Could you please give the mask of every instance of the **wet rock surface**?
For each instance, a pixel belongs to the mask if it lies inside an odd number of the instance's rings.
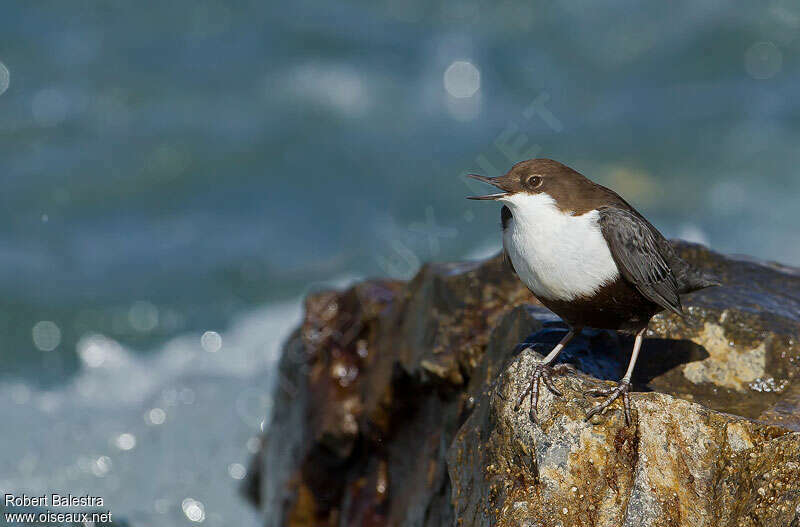
[[[481,263],[428,265],[411,282],[371,281],[346,290],[309,296],[304,323],[285,345],[272,423],[246,489],[270,526],[391,525],[450,525],[579,526],[654,525],[786,526],[800,521],[800,436],[796,409],[800,404],[798,368],[800,353],[800,271],[792,268],[721,256],[698,245],[676,244],[683,257],[719,276],[725,285],[684,297],[685,318],[663,314],[653,319],[634,378],[634,423],[626,427],[619,401],[589,423],[583,419],[587,410],[599,401],[584,397],[583,391],[622,377],[633,340],[613,332],[587,329],[559,358],[576,369],[553,378],[564,396],[556,399],[544,388],[540,389],[539,426],[529,422],[527,400],[516,413],[513,406],[526,386],[534,361],[553,346],[566,330],[557,317],[543,309],[498,257]]]

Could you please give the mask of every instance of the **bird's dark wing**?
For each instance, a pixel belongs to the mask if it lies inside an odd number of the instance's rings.
[[[632,283],[644,297],[666,309],[682,315],[682,307],[678,293],[679,285],[668,262],[671,260],[671,246],[656,229],[635,212],[611,207],[604,207],[599,210],[599,222],[602,233],[609,246],[613,258],[623,278]]]

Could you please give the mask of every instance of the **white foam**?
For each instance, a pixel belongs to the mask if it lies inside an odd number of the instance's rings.
[[[274,372],[283,342],[300,320],[302,303],[300,299],[273,304],[239,315],[220,336],[223,346],[211,354],[201,344],[202,332],[181,335],[150,353],[136,352],[99,333],[83,336],[77,347],[82,369],[61,387],[42,389],[17,382],[0,383],[0,399],[10,403],[0,406],[0,420],[6,429],[20,432],[6,435],[0,456],[0,488],[7,492],[35,494],[58,492],[102,496],[114,514],[135,524],[181,525],[186,519],[182,504],[189,497],[204,505],[205,525],[261,525],[258,515],[238,494],[239,480],[231,475],[230,466],[248,467],[252,453],[249,447],[259,435],[271,405]],[[345,277],[317,287],[342,287],[354,278]]]

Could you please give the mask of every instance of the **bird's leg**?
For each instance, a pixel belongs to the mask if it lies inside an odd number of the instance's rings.
[[[631,386],[631,381],[632,375],[641,347],[646,328],[644,328],[636,334],[632,353],[626,373],[615,388],[590,390],[586,392],[587,395],[596,396],[609,396],[606,400],[599,405],[594,407],[587,413],[586,420],[604,411],[613,401],[622,395],[626,425],[631,424],[631,417],[629,391]]]
[[[571,340],[580,333],[582,328],[578,327],[570,329],[566,335],[544,359],[544,360],[536,365],[532,377],[528,386],[519,399],[513,410],[517,411],[528,394],[530,397],[530,417],[533,422],[537,422],[537,412],[540,382],[544,384],[554,395],[559,396],[563,394],[554,386],[551,376],[553,369],[551,365]]]

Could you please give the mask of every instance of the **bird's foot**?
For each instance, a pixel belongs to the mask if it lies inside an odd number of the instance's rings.
[[[560,364],[554,367],[549,364],[543,362],[536,365],[529,385],[520,397],[514,408],[514,412],[518,411],[527,395],[530,399],[530,405],[529,416],[532,422],[538,423],[537,412],[539,396],[539,390],[540,384],[544,384],[550,392],[559,397],[563,395],[554,385],[552,378],[552,373],[560,373],[568,371],[572,368],[566,364]]]
[[[618,398],[622,396],[623,407],[626,425],[630,425],[631,421],[631,410],[629,393],[631,386],[630,382],[622,380],[615,388],[601,389],[595,389],[585,392],[585,395],[598,397],[601,396],[608,396],[606,400],[591,409],[586,416],[587,421],[595,415],[600,414]]]

